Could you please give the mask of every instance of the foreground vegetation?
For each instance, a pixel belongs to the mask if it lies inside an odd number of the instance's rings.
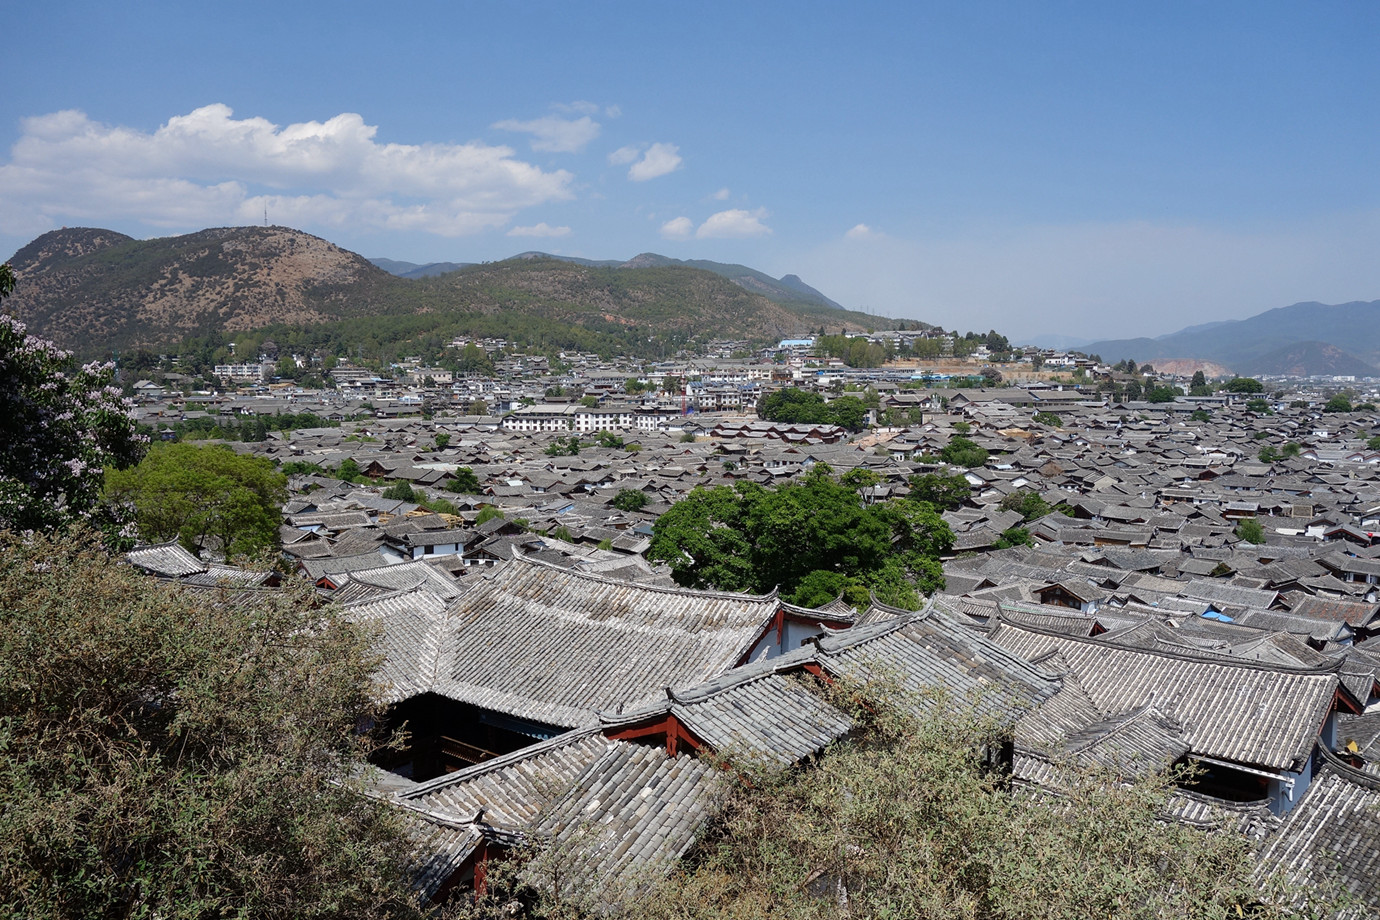
[[[0,535],[0,916],[33,918],[400,917],[417,915],[405,891],[398,818],[378,803],[359,795],[352,778],[370,743],[359,727],[372,711],[368,689],[375,662],[369,636],[303,592],[258,591],[232,597],[221,591],[177,589],[154,581],[104,554],[94,533],[76,531],[62,539]]]
[[[832,701],[849,709],[862,728],[805,766],[779,769],[728,757],[722,809],[685,866],[670,878],[613,895],[615,913],[643,918],[698,920],[929,918],[936,920],[1086,920],[1090,918],[1264,918],[1288,916],[1277,884],[1262,887],[1254,877],[1249,841],[1234,831],[1206,832],[1163,817],[1174,774],[1124,784],[1108,773],[1067,765],[1068,787],[1059,796],[1015,790],[991,758],[1008,732],[998,721],[940,693],[908,698],[836,691]],[[568,853],[537,848],[522,862],[501,867],[472,915],[557,918],[592,916],[609,909],[589,898],[581,881],[571,882]]]

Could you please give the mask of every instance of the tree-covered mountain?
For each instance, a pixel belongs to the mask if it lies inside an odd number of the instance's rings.
[[[421,264],[384,258],[371,258],[369,261],[393,275],[406,278],[419,278],[435,276],[468,267],[474,263],[437,262]]]
[[[642,253],[629,260],[592,260],[570,256],[554,255],[538,251],[528,251],[515,255],[513,259],[536,260],[560,260],[588,267],[641,268],[675,266],[697,268],[717,274],[752,292],[761,294],[778,303],[815,306],[843,310],[842,306],[807,284],[795,274],[788,274],[779,279],[743,265],[721,263],[708,260],[680,260],[652,253]],[[428,277],[460,269],[473,264],[448,262],[420,264],[374,257],[373,263],[400,277],[415,278]]]
[[[534,254],[418,278],[397,277],[367,259],[306,233],[282,227],[238,227],[142,241],[105,230],[66,229],[42,235],[11,258],[19,285],[5,306],[35,332],[83,354],[166,346],[185,340],[268,330],[278,342],[361,343],[379,355],[460,335],[489,335],[543,348],[577,349],[651,356],[710,339],[772,340],[822,328],[832,332],[884,325],[892,321],[839,309],[808,286],[777,285],[771,298],[721,273],[656,255],[604,266]],[[720,266],[747,278],[762,274],[740,266]]]
[[[1155,363],[1169,359],[1202,359],[1225,365],[1240,374],[1372,374],[1380,363],[1380,301],[1328,305],[1310,302],[1274,309],[1243,320],[1212,323],[1191,327],[1161,337],[1098,341],[1083,348],[1111,363],[1125,359]]]

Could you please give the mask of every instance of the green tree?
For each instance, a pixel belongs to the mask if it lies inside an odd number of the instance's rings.
[[[1369,437],[1366,443],[1369,450],[1380,450],[1380,435]]]
[[[939,455],[941,459],[948,463],[969,468],[974,468],[984,466],[988,459],[988,452],[969,439],[957,435],[941,450]]]
[[[1352,403],[1348,395],[1344,393],[1339,393],[1332,396],[1323,407],[1323,412],[1334,413],[1345,413],[1353,411]]]
[[[1281,458],[1281,454],[1275,447],[1267,445],[1258,453],[1258,458],[1261,462],[1268,463],[1273,463]]]
[[[1190,386],[1195,389],[1202,388],[1206,388],[1207,384],[1204,372],[1200,369],[1195,371],[1191,380]]]
[[[356,767],[372,743],[359,729],[376,713],[368,692],[375,660],[370,634],[343,617],[335,605],[314,603],[307,589],[255,593],[249,604],[225,592],[187,589],[156,582],[96,550],[89,532],[61,540],[0,534],[0,813],[0,911],[10,917],[165,918],[183,920],[228,916],[276,918],[422,918],[406,889],[402,859],[409,850],[395,812],[361,793]]]
[[[498,508],[492,505],[483,507],[476,516],[474,523],[476,527],[495,519],[505,520],[505,514]]]
[[[1200,408],[1194,410],[1190,415],[1191,419],[1198,422],[1205,422],[1209,421],[1211,417],[1211,413],[1204,409]]]
[[[1027,528],[1018,526],[1007,529],[994,544],[997,549],[1003,549],[1018,546],[1034,546],[1034,541]]]
[[[1051,507],[1036,491],[1024,489],[1019,489],[1003,497],[999,507],[1005,511],[1015,511],[1021,513],[1024,522],[1029,522],[1045,516],[1051,512]]]
[[[588,408],[594,408],[598,406],[600,401],[598,396],[591,395],[583,395],[578,402],[581,407]]]
[[[477,477],[470,467],[458,467],[445,482],[445,486],[448,491],[467,494],[477,494],[482,490]]]
[[[864,609],[871,604],[871,592],[860,580],[836,571],[815,570],[802,579],[795,591],[788,599],[790,603],[803,607],[817,608],[841,598],[856,609]]]
[[[971,495],[971,486],[963,475],[946,475],[934,473],[912,475],[909,480],[910,491],[909,498],[914,501],[927,502],[941,511],[957,509],[967,502]]]
[[[436,450],[441,451],[445,450],[451,439],[451,435],[446,432],[439,432],[434,436],[435,446]]]
[[[1266,540],[1264,529],[1258,520],[1250,518],[1240,520],[1235,530],[1235,534],[1238,539],[1244,542],[1254,544],[1264,544]]]
[[[394,483],[382,492],[382,497],[387,500],[414,503],[418,501],[418,497],[411,484],[404,480]]]
[[[645,493],[636,489],[621,489],[611,502],[612,507],[625,512],[634,512],[640,510],[647,502],[647,497]]]
[[[341,461],[336,472],[337,478],[345,482],[357,483],[360,482],[367,482],[367,477],[364,476],[357,462],[351,457],[347,457]]]
[[[928,504],[895,500],[864,506],[857,491],[834,477],[827,464],[816,464],[802,479],[770,490],[746,481],[729,486],[698,487],[656,520],[648,559],[667,562],[676,581],[684,586],[764,593],[778,587],[788,597],[815,571],[837,572],[868,585],[894,586],[898,578],[906,581],[912,598],[916,588],[929,592],[942,585],[942,571],[935,560],[953,546],[953,532]]]
[[[1269,404],[1266,400],[1259,398],[1255,398],[1247,401],[1246,406],[1247,410],[1260,414],[1272,414],[1270,408]]]
[[[161,542],[176,538],[190,551],[214,550],[228,557],[276,548],[279,542],[278,529],[281,522],[281,507],[286,500],[286,477],[267,459],[239,455],[224,445],[204,446],[179,443],[155,445],[136,467],[106,473],[106,499],[118,507],[131,508],[141,537],[148,542]]]
[[[1178,388],[1168,385],[1162,386],[1151,386],[1145,394],[1146,401],[1153,403],[1169,403],[1174,401],[1177,396],[1184,395]]]
[[[1033,419],[1036,423],[1057,428],[1062,426],[1062,420],[1060,416],[1050,411],[1041,411],[1034,414]]]
[[[1264,392],[1264,387],[1261,381],[1257,379],[1248,377],[1236,377],[1227,383],[1226,390],[1231,393],[1240,394],[1256,394]]]
[[[123,521],[100,505],[105,471],[138,463],[148,440],[138,433],[131,405],[114,385],[114,367],[110,364],[90,364],[76,369],[69,353],[40,338],[27,334],[23,324],[0,312],[0,528],[20,530],[48,530],[87,520],[105,528],[107,537],[114,540]],[[9,264],[0,265],[0,302],[14,290],[14,276]]]

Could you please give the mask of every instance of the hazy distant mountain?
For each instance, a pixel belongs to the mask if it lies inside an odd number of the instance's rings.
[[[1336,375],[1365,376],[1380,376],[1377,368],[1360,360],[1331,344],[1315,341],[1310,341],[1287,346],[1260,358],[1253,366],[1251,373],[1286,376]]]
[[[320,343],[325,348],[366,341],[378,352],[409,354],[459,335],[495,335],[523,345],[649,356],[710,339],[773,340],[825,327],[830,332],[889,324],[895,321],[834,308],[804,299],[812,289],[796,281],[773,282],[796,296],[778,302],[738,280],[758,274],[738,266],[721,266],[723,273],[653,255],[603,266],[533,254],[413,279],[394,276],[369,260],[306,233],[282,227],[236,227],[142,241],[106,230],[77,228],[43,234],[11,257],[19,287],[3,306],[35,332],[88,355],[266,330],[277,340]]]
[[[1242,374],[1297,373],[1301,375],[1367,373],[1363,370],[1333,370],[1337,367],[1374,367],[1380,364],[1380,301],[1331,305],[1309,302],[1270,310],[1245,320],[1211,323],[1190,327],[1166,336],[1092,342],[1082,349],[1112,363],[1127,358],[1154,363],[1167,359],[1198,359],[1214,361]],[[1297,369],[1292,371],[1270,370],[1286,366]]]
[[[796,275],[788,274],[779,279],[742,265],[721,263],[707,260],[680,260],[652,253],[642,253],[629,260],[594,260],[527,250],[510,258],[525,260],[557,260],[590,267],[642,268],[678,266],[694,268],[712,272],[730,280],[747,290],[760,294],[777,303],[809,304],[839,310],[846,309],[806,283]],[[431,277],[471,266],[476,263],[429,263],[425,265],[383,258],[372,258],[370,262],[399,277],[412,278]]]
[[[476,263],[437,262],[433,263],[419,264],[383,258],[369,258],[370,262],[395,276],[414,279],[435,276],[468,267]]]
[[[1057,350],[1076,349],[1082,349],[1092,341],[1086,338],[1057,334],[1041,334],[1036,336],[1021,338],[1017,344]]]

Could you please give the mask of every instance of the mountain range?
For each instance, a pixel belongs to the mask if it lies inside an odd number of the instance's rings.
[[[1113,363],[1126,359],[1154,363],[1172,359],[1211,361],[1244,375],[1335,375],[1380,376],[1380,301],[1354,302],[1335,305],[1307,302],[1270,310],[1247,319],[1195,325],[1161,337],[1096,341],[1079,349]]]
[[[770,340],[811,331],[856,331],[894,321],[843,309],[793,275],[777,280],[744,266],[681,261],[647,253],[629,261],[601,263],[528,252],[504,261],[478,264],[374,262],[310,234],[283,227],[235,227],[142,241],[106,229],[76,228],[47,232],[19,250],[11,259],[19,284],[4,306],[36,332],[86,356],[135,347],[154,348],[205,335],[222,337],[249,330],[274,330],[275,338],[322,340],[350,341],[362,339],[390,349],[462,335],[493,335],[523,344],[650,355],[712,339]]]
[[[642,253],[627,261],[609,260],[592,260],[528,250],[511,258],[529,260],[556,260],[589,267],[627,269],[677,266],[705,270],[726,278],[748,291],[760,294],[777,303],[811,304],[838,310],[847,309],[804,282],[797,275],[788,274],[779,279],[743,265],[722,263],[706,260],[680,260],[652,253]],[[407,278],[424,278],[452,272],[476,264],[446,262],[419,264],[383,258],[371,258],[371,262],[394,275]]]

